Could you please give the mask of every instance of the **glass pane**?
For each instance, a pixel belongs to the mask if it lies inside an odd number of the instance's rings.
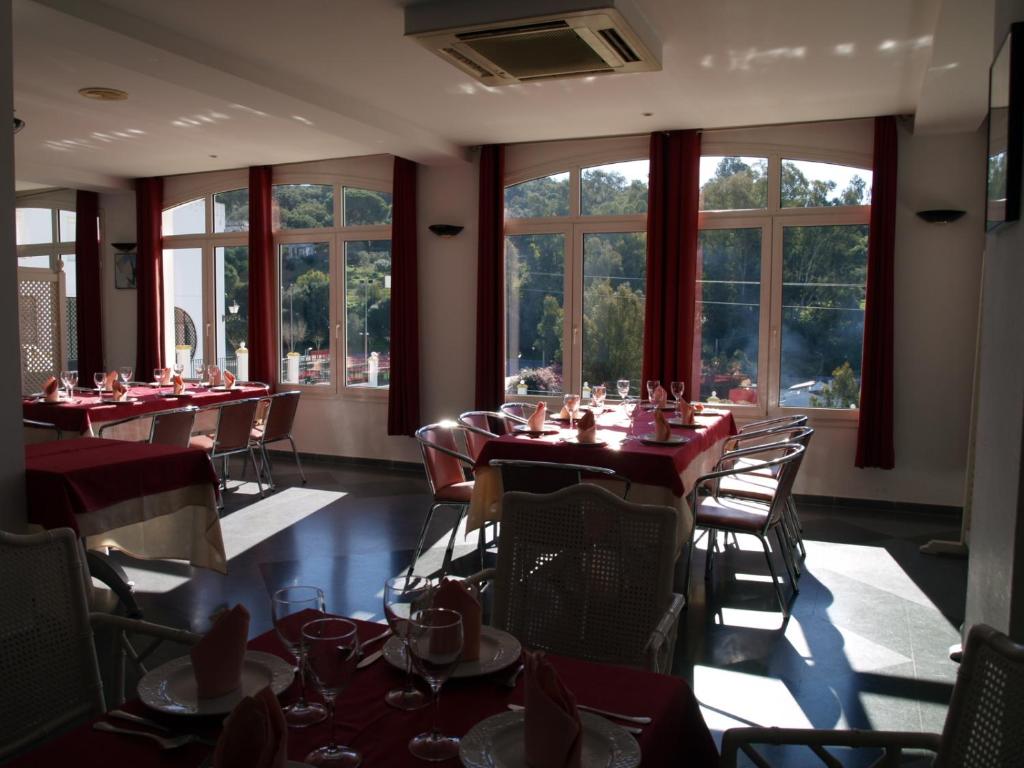
[[[186,367],[185,375],[199,378],[203,376],[202,365],[207,361],[203,335],[204,321],[202,287],[203,261],[201,248],[181,248],[163,250],[164,295],[173,308],[174,343],[177,350],[187,347],[190,365]],[[136,372],[138,380],[147,380],[152,371]]]
[[[346,359],[346,386],[385,387],[389,386],[390,357],[391,244],[391,240],[365,240],[345,242],[345,259],[346,293],[345,298],[347,350]]]
[[[35,256],[26,256],[18,257],[18,267],[39,268],[51,269],[51,257],[48,255],[37,255]]]
[[[703,156],[700,163],[700,202],[699,206],[701,210],[729,210],[762,209],[767,207],[767,159],[762,157],[722,156]]]
[[[205,214],[206,208],[206,198],[198,198],[164,210],[162,216],[162,236],[193,234],[203,234],[206,230]]]
[[[643,213],[647,212],[649,160],[638,160],[617,163],[583,169],[581,181],[581,215],[622,215]]]
[[[867,264],[868,225],[834,225],[830,226],[786,226],[783,235],[783,293],[782,298],[781,405],[794,407],[853,408],[859,405]]]
[[[550,394],[562,392],[563,329],[565,252],[565,236],[561,234],[511,235],[505,238],[506,302],[506,392],[515,393],[520,382],[525,382],[529,394]]]
[[[872,176],[871,170],[828,163],[790,160],[783,159],[782,164],[781,197],[781,207],[814,207],[870,204]]]
[[[390,224],[392,220],[392,193],[386,192],[357,188],[344,187],[344,226],[377,225],[383,225]]]
[[[59,237],[62,242],[74,242],[76,239],[76,222],[77,216],[75,211],[67,210],[59,210]]]
[[[63,270],[65,281],[65,309],[68,369],[77,370],[78,366],[77,333],[77,281],[76,258],[75,254],[64,254],[61,256],[63,263]]]
[[[241,380],[250,379],[247,362],[239,370],[237,352],[248,339],[248,281],[249,269],[248,246],[215,247],[215,283],[217,364],[224,370],[229,370]],[[248,356],[243,356],[243,361],[248,361]]]
[[[282,347],[281,378],[282,382],[312,385],[328,385],[331,380],[330,284],[329,244],[325,242],[280,245],[281,305],[280,331]]]
[[[505,187],[504,198],[505,216],[512,219],[525,218],[564,216],[569,215],[569,172],[564,172]]]
[[[48,208],[16,208],[16,245],[40,244],[53,242],[53,231],[52,210]]]
[[[332,185],[292,184],[292,185],[273,185],[273,215],[275,229],[304,229],[334,227],[333,198],[334,189]]]
[[[214,194],[213,199],[213,231],[217,233],[224,232],[243,232],[248,231],[249,223],[249,188],[243,188]]]
[[[629,378],[637,395],[642,374],[643,331],[645,306],[646,232],[622,232],[617,233],[585,234],[584,239],[583,355],[582,380],[588,385],[605,384],[612,397],[616,397],[615,382],[621,378]]]
[[[702,230],[699,236],[699,255],[700,277],[697,288],[697,310],[700,321],[701,378],[699,400],[703,402],[729,402],[741,405],[756,405],[758,401],[758,366],[762,231],[760,227]]]

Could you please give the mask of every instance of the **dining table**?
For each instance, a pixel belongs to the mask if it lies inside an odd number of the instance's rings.
[[[173,387],[138,384],[129,386],[125,402],[113,402],[110,393],[102,393],[92,389],[75,389],[71,398],[52,404],[37,396],[23,398],[23,419],[53,424],[63,431],[79,435],[91,435],[95,433],[95,425],[174,409],[191,405],[201,408],[247,398],[265,396],[268,392],[267,384],[249,383],[228,388],[206,386],[200,383],[188,383],[182,396],[173,396]]]
[[[682,678],[548,654],[548,658],[562,681],[580,703],[619,713],[648,716],[652,719],[636,736],[643,768],[711,768],[718,765],[718,752],[690,685]],[[336,722],[339,741],[362,752],[364,768],[393,768],[429,765],[409,754],[407,743],[414,736],[429,729],[433,713],[430,706],[408,713],[385,704],[385,692],[403,683],[404,673],[383,659],[357,671],[337,700]],[[212,747],[194,742],[173,750],[161,751],[147,739],[98,731],[91,724],[104,719],[114,726],[153,730],[102,716],[77,727],[10,761],[12,768],[73,764],[77,768],[109,768],[116,765],[137,768],[192,768],[208,765]],[[508,687],[510,667],[486,676],[451,679],[444,684],[440,700],[440,729],[446,734],[463,737],[479,722],[524,702],[524,678],[520,674],[512,687]],[[152,711],[136,698],[121,708],[158,722],[175,731],[217,739],[225,715],[189,716]],[[329,724],[287,729],[287,752],[290,760],[300,762],[310,751],[328,741]],[[273,629],[252,639],[247,648],[292,660]],[[382,624],[356,620],[362,641],[380,635]],[[283,706],[299,698],[297,679],[278,698]],[[368,654],[379,648],[379,641],[363,649]],[[317,695],[310,689],[306,697],[317,701]],[[454,758],[443,765],[459,764]]]
[[[218,478],[204,449],[88,437],[25,445],[25,474],[28,523],[41,528],[71,527],[90,550],[113,548],[142,559],[178,559],[226,574],[227,565],[217,509]]]
[[[474,468],[474,484],[467,519],[467,533],[487,523],[501,520],[501,497],[503,493],[500,469],[490,466],[491,460],[523,460],[594,466],[613,470],[630,481],[628,500],[636,503],[672,506],[678,511],[677,553],[681,553],[693,527],[693,519],[686,497],[698,477],[710,471],[721,456],[725,441],[738,431],[731,411],[706,409],[685,427],[671,425],[675,412],[667,409],[664,414],[669,421],[673,444],[656,444],[650,440],[655,432],[654,408],[638,410],[631,421],[620,407],[611,406],[596,414],[597,443],[586,444],[575,442],[576,431],[566,421],[550,420],[546,423],[548,434],[539,435],[516,431],[487,440],[477,458]],[[583,478],[622,494],[623,482],[596,477]]]

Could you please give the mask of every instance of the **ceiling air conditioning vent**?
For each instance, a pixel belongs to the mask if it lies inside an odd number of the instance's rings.
[[[522,0],[515,4],[460,0],[440,0],[436,2],[413,3],[406,7],[406,34],[415,38],[424,46],[486,85],[504,85],[551,78],[661,70],[660,61],[654,52],[661,50],[643,20],[624,0],[605,0],[605,7],[589,7],[595,0]],[[535,6],[544,10],[544,15],[504,18],[512,4],[519,13],[529,13]]]

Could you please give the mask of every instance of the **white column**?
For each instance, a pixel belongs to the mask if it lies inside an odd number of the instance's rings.
[[[249,353],[243,341],[236,351],[236,378],[241,381],[246,381],[249,379],[248,366],[248,357]]]
[[[296,352],[289,352],[287,356],[285,381],[288,383],[299,383],[299,369],[300,355]]]

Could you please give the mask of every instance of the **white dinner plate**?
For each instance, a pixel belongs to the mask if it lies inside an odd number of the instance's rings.
[[[666,446],[679,445],[689,442],[688,438],[682,436],[674,435],[670,436],[668,440],[658,440],[653,432],[638,436],[642,443],[650,445],[661,445]]]
[[[526,768],[525,749],[525,711],[499,713],[478,723],[460,740],[459,757],[465,768]],[[640,764],[641,752],[637,740],[617,724],[596,715],[580,711],[579,715],[583,729],[580,768],[634,768]]]
[[[100,400],[102,405],[112,405],[116,406],[133,405],[137,404],[140,402],[139,398],[129,396],[122,400],[104,399]]]
[[[280,695],[291,684],[295,671],[292,665],[275,655],[254,651],[247,651],[243,662],[241,687],[236,691],[214,699],[198,699],[191,658],[187,655],[174,659],[147,673],[139,682],[137,692],[143,703],[155,710],[169,714],[188,715],[209,715],[228,714],[244,696],[251,695],[269,685],[276,696]]]
[[[239,387],[235,386],[230,388],[224,385],[218,385],[210,387],[210,391],[217,392],[224,392],[233,391]]]
[[[481,639],[480,658],[476,661],[463,661],[458,664],[450,677],[455,678],[467,678],[481,676],[502,670],[516,662],[521,654],[521,646],[518,640],[507,632],[484,625],[481,630]],[[397,636],[390,636],[382,648],[385,659],[394,666],[402,671],[406,670],[405,646]]]
[[[539,436],[553,434],[557,434],[560,430],[553,427],[549,427],[538,430],[533,430],[526,424],[518,424],[513,427],[513,432],[520,434],[525,434],[531,436]]]
[[[727,415],[730,411],[705,408],[700,411],[695,412],[695,415],[700,416],[723,416]]]
[[[159,393],[159,397],[168,398],[175,398],[180,399],[185,398],[189,398],[193,397],[193,394],[189,392],[184,392],[177,394],[173,392],[162,392],[164,393]]]
[[[578,437],[574,436],[572,437],[564,438],[564,443],[582,447],[590,447],[597,448],[606,446],[607,442],[602,440],[598,440],[591,442],[583,442],[579,441]]]

